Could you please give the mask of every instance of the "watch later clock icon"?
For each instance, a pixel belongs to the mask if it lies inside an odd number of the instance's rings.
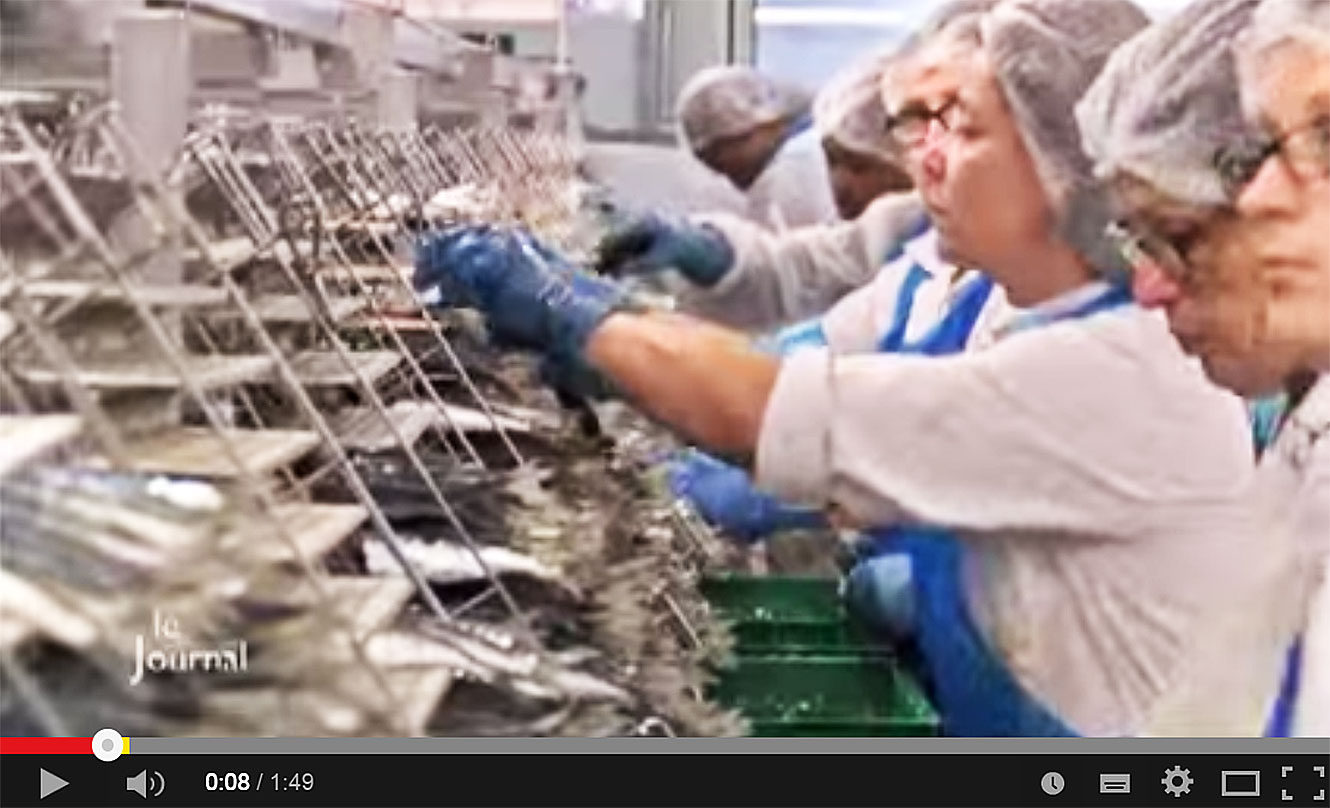
[[[1040,781],[1042,790],[1047,794],[1051,796],[1055,796],[1061,793],[1065,787],[1065,778],[1058,772],[1047,772]]]

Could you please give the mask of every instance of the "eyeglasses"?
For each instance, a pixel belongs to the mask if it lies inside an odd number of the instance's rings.
[[[1257,175],[1267,160],[1277,155],[1283,160],[1290,172],[1303,183],[1330,178],[1330,116],[1320,116],[1275,138],[1250,139],[1220,150],[1215,156],[1214,163],[1229,199],[1235,199]]]
[[[959,99],[954,96],[937,108],[930,108],[922,104],[908,105],[894,115],[887,115],[885,126],[886,133],[902,146],[911,147],[921,145],[926,138],[932,122],[936,120],[943,130],[949,132],[954,128],[959,107]]]
[[[1183,232],[1165,235],[1150,229],[1121,222],[1113,222],[1106,228],[1106,234],[1123,259],[1134,271],[1146,266],[1157,266],[1170,278],[1184,287],[1191,286],[1196,276],[1193,267],[1186,258],[1204,229],[1200,224]]]

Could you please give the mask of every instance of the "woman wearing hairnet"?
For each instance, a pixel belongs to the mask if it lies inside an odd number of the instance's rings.
[[[611,233],[601,246],[600,269],[607,274],[638,275],[676,269],[686,282],[676,293],[679,310],[736,328],[763,332],[822,314],[848,293],[878,278],[884,261],[906,241],[921,236],[927,229],[927,219],[916,194],[892,194],[879,197],[854,221],[774,233],[739,218],[722,214],[673,220],[650,214]],[[836,88],[862,88],[874,72],[880,73],[879,87],[896,82],[891,69],[955,18],[989,9],[997,0],[952,0],[937,11],[919,33],[892,55],[883,54],[850,68],[835,79],[822,100],[828,135],[849,148],[868,149],[869,129],[881,120],[881,97],[843,94]],[[877,155],[883,159],[900,159],[900,151],[878,130]],[[845,113],[840,126],[831,126],[837,116],[826,110],[853,107],[857,99],[869,105],[869,109]]]
[[[992,276],[1015,305],[1033,307],[1008,324],[991,348],[940,357],[882,354],[839,356],[813,348],[781,360],[756,350],[742,335],[674,314],[634,312],[612,285],[570,282],[534,261],[518,260],[495,232],[449,232],[425,245],[417,267],[484,312],[494,337],[509,344],[541,351],[567,390],[589,365],[646,411],[713,451],[753,460],[757,483],[775,495],[828,510],[854,525],[930,529],[905,538],[915,569],[915,635],[947,732],[964,735],[1134,734],[1143,728],[1174,675],[1187,665],[1187,635],[1221,602],[1247,559],[1215,551],[1215,540],[1237,516],[1254,468],[1241,401],[1214,387],[1180,349],[1161,316],[1128,305],[1122,290],[1095,278],[1121,265],[1104,236],[1105,201],[1097,192],[1070,112],[1113,48],[1146,25],[1145,15],[1123,0],[1005,0],[960,33],[980,47],[948,54],[945,41],[934,44],[936,81],[913,89],[888,113],[920,123],[921,191],[947,254]]]
[[[845,220],[854,220],[876,199],[888,193],[910,191],[913,183],[887,138],[885,110],[882,105],[880,85],[884,69],[890,64],[891,54],[881,54],[839,72],[818,92],[813,105],[813,122],[822,139],[822,148],[826,157],[833,197],[840,217]]]
[[[786,86],[748,66],[731,65],[707,68],[694,75],[681,91],[676,111],[684,141],[692,153],[707,167],[722,175],[747,196],[750,218],[778,231],[835,219],[825,159],[810,121],[810,97],[795,88]]]
[[[823,316],[785,329],[762,343],[782,356],[803,348],[823,346],[834,353],[901,352],[941,355],[984,344],[994,323],[999,322],[1008,308],[1000,289],[978,273],[962,271],[939,256],[935,231],[929,228],[898,246],[870,283],[844,297]],[[752,542],[780,530],[815,527],[824,524],[821,513],[787,505],[754,489],[745,471],[698,452],[688,452],[669,466],[673,491],[688,500],[707,521],[736,538]],[[864,89],[865,78],[871,78],[872,103],[879,111],[869,115],[879,151],[901,160],[903,144],[888,143],[881,95],[883,86],[907,86],[914,78],[911,56],[953,21],[982,10],[978,3],[964,1],[945,8],[889,60],[893,66],[892,79],[884,84],[882,57],[850,71],[851,79],[839,79],[831,83]],[[868,127],[859,127],[860,139],[868,141]]]
[[[1248,575],[1234,581],[1230,607],[1218,610],[1189,638],[1196,651],[1148,724],[1153,734],[1330,735],[1330,602],[1326,582],[1330,543],[1330,442],[1322,439],[1330,428],[1330,264],[1323,234],[1330,207],[1330,4],[1295,0],[1201,0],[1120,50],[1077,110],[1083,133],[1100,172],[1113,181],[1130,235],[1123,248],[1134,257],[1136,297],[1146,305],[1164,307],[1178,340],[1200,358],[1212,380],[1246,396],[1283,390],[1290,406],[1251,493],[1253,524],[1235,523],[1230,534],[1246,528],[1258,543],[1257,553],[1247,552],[1248,539],[1225,539],[1249,558]],[[1232,53],[1237,43],[1244,99],[1259,132],[1243,120]]]

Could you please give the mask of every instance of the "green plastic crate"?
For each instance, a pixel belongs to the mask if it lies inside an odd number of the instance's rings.
[[[740,657],[733,666],[721,671],[712,689],[713,699],[742,713],[749,722],[753,735],[761,737],[876,737],[937,736],[939,719],[916,682],[887,659],[856,656],[795,658]]]
[[[736,623],[820,621],[836,621],[844,617],[836,580],[805,577],[766,577],[734,575],[704,578],[699,584],[700,592],[718,613]]]
[[[793,656],[852,654],[874,656],[886,653],[885,646],[867,629],[850,619],[835,620],[763,621],[742,621],[731,624],[730,629],[738,653],[742,655],[761,656],[788,655]]]
[[[728,576],[710,578],[703,581],[700,589],[717,613],[729,623],[738,653],[756,656],[840,654],[850,652],[874,655],[881,653],[881,647],[874,635],[847,615],[840,601],[837,582],[819,578]]]

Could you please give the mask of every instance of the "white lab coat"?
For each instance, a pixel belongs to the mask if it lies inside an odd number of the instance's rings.
[[[696,221],[710,224],[724,233],[734,252],[734,262],[728,272],[712,288],[680,283],[673,288],[680,310],[733,327],[754,330],[768,330],[822,314],[846,294],[874,280],[892,248],[919,226],[925,214],[922,204],[915,194],[895,194],[879,198],[854,221],[800,228],[777,234],[734,215],[717,214],[695,217]]]
[[[911,305],[905,332],[906,343],[920,340],[949,312],[957,295],[978,274],[971,271],[962,272],[939,255],[937,232],[931,228],[923,234],[905,243],[900,257],[886,264],[868,284],[846,295],[820,319],[828,350],[837,354],[867,353],[876,351],[884,335],[891,327],[899,296],[906,278],[915,265],[928,272],[928,278],[918,287]],[[988,344],[997,328],[1008,321],[1018,311],[1008,304],[1003,289],[995,285],[967,340],[967,351]]]
[[[1262,546],[1240,588],[1234,586],[1228,608],[1217,610],[1195,640],[1194,664],[1181,676],[1151,722],[1150,734],[1173,734],[1257,736],[1265,733],[1285,670],[1286,654],[1295,635],[1304,638],[1300,688],[1293,715],[1292,734],[1307,737],[1330,737],[1330,565],[1330,375],[1323,375],[1282,427],[1277,439],[1264,455],[1250,497],[1250,530]]]
[[[777,232],[811,225],[836,222],[839,218],[830,183],[829,171],[819,135],[812,126],[785,141],[745,193],[749,218]]]
[[[1182,354],[1162,315],[1128,306],[1083,319],[1015,333],[984,349],[946,357],[875,354],[840,356],[813,348],[786,358],[763,416],[754,474],[758,486],[788,500],[837,510],[863,526],[922,523],[951,527],[969,546],[964,569],[968,602],[977,624],[1023,686],[1079,734],[1136,735],[1183,665],[1191,633],[1227,596],[1260,544],[1250,532],[1235,529],[1254,470],[1245,410],[1242,401],[1210,384],[1195,361]]]

